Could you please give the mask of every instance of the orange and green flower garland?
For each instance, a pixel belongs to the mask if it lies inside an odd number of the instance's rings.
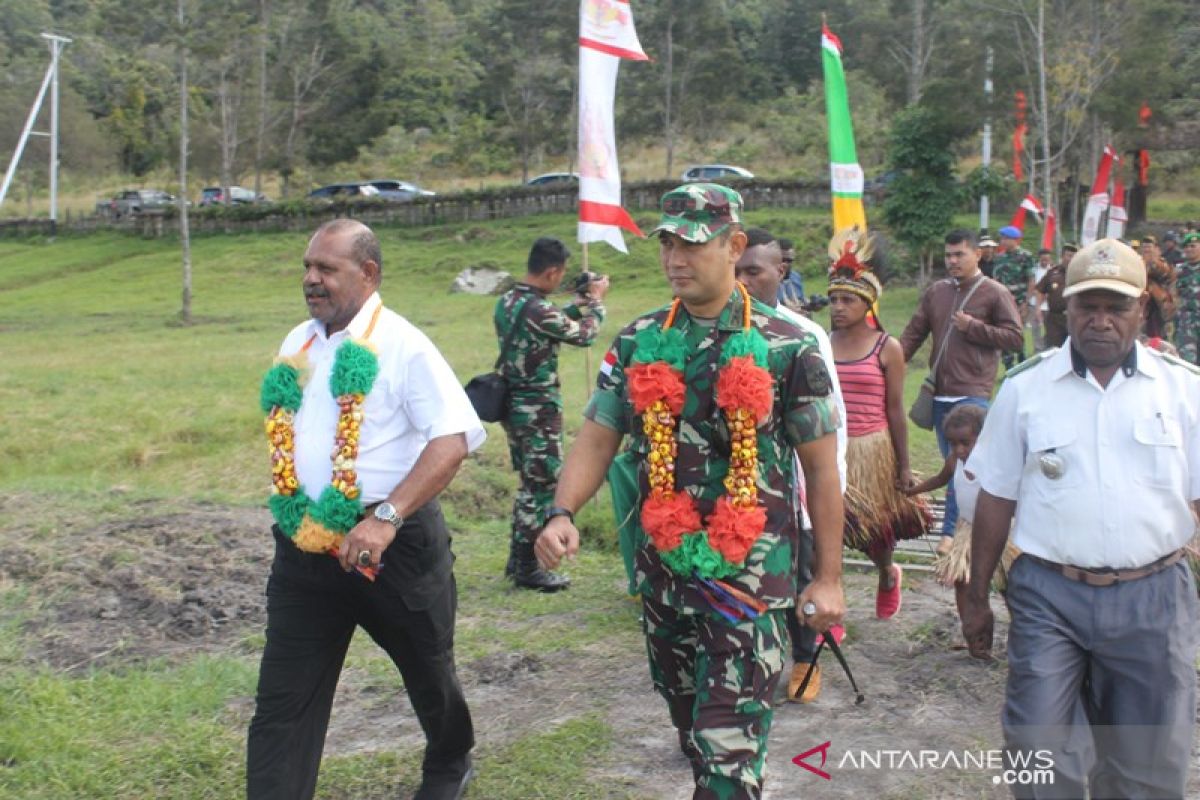
[[[365,398],[372,388],[379,370],[378,358],[366,342],[346,340],[337,348],[329,383],[331,392],[340,408],[331,460],[332,472],[330,485],[326,486],[315,503],[310,499],[295,474],[294,419],[302,400],[301,374],[304,369],[310,340],[296,356],[278,359],[263,379],[260,404],[266,415],[265,426],[272,466],[272,492],[268,505],[279,528],[300,549],[307,552],[337,554],[343,538],[363,516],[363,507],[355,466]]]
[[[686,393],[684,374],[690,349],[682,332],[673,326],[681,304],[676,298],[661,328],[647,328],[636,334],[636,349],[627,372],[629,395],[635,411],[641,415],[649,450],[647,457],[650,491],[641,508],[641,523],[664,564],[677,575],[696,578],[713,589],[713,583],[740,570],[747,555],[766,527],[766,513],[756,496],[759,471],[757,426],[769,416],[773,403],[773,380],[767,368],[768,342],[750,324],[751,300],[741,283],[736,285],[742,297],[743,329],[729,338],[722,349],[716,397],[730,431],[731,454],[724,482],[725,491],[706,520],[702,520],[692,495],[676,486],[675,467],[678,447],[676,432]],[[719,584],[728,593],[732,587]]]

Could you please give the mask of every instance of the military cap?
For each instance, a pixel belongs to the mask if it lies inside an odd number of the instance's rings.
[[[1010,238],[1019,240],[1023,238],[1023,235],[1021,230],[1015,226],[1010,225],[1001,228],[999,231],[1000,238]]]
[[[1062,245],[1061,250],[1064,252],[1078,252],[1079,246],[1072,242],[1067,242]]]
[[[1157,244],[1157,239],[1153,234],[1149,234],[1149,233],[1142,236],[1140,240],[1141,244],[1152,243]]]
[[[978,245],[980,247],[993,247],[993,248],[998,246],[997,242],[993,240],[990,236],[985,235],[979,240]]]
[[[1185,246],[1195,242],[1200,242],[1200,232],[1191,232],[1184,235],[1182,239],[1181,244]]]
[[[710,183],[688,183],[668,192],[662,197],[660,222],[653,232],[663,231],[675,234],[687,241],[695,243],[705,243],[721,234],[733,224],[740,223],[743,200],[738,192],[726,186]]]
[[[1175,231],[1169,230],[1164,234],[1163,239],[1164,244],[1166,241],[1178,242],[1178,237]]]
[[[1105,238],[1088,245],[1077,252],[1067,267],[1063,298],[1091,290],[1106,290],[1132,297],[1139,297],[1145,292],[1147,277],[1146,267],[1139,254],[1129,246],[1111,238]]]

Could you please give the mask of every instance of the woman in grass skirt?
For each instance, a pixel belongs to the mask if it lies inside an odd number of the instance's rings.
[[[883,286],[867,265],[874,246],[868,234],[855,228],[838,233],[830,243],[831,268],[829,289],[833,353],[847,411],[847,473],[845,544],[864,552],[880,570],[875,615],[882,620],[894,616],[901,607],[901,569],[892,558],[897,541],[925,535],[932,521],[928,508],[922,499],[902,493],[913,483],[907,448],[907,422],[903,399],[905,360],[899,342],[882,330],[876,308]]]

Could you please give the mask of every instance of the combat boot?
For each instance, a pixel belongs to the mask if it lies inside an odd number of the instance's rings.
[[[516,544],[515,552],[516,558],[515,571],[513,577],[515,585],[519,588],[531,589],[546,593],[556,592],[568,588],[571,580],[566,576],[542,569],[534,554],[534,547],[532,543],[521,542]]]
[[[516,572],[517,563],[516,544],[516,540],[510,538],[510,544],[509,553],[504,573],[505,578],[509,579],[513,579]]]

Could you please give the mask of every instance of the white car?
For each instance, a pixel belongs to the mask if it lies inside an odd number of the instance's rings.
[[[718,179],[751,179],[755,176],[749,171],[741,167],[722,164],[707,164],[690,167],[682,173],[682,179],[686,182],[708,181]]]

